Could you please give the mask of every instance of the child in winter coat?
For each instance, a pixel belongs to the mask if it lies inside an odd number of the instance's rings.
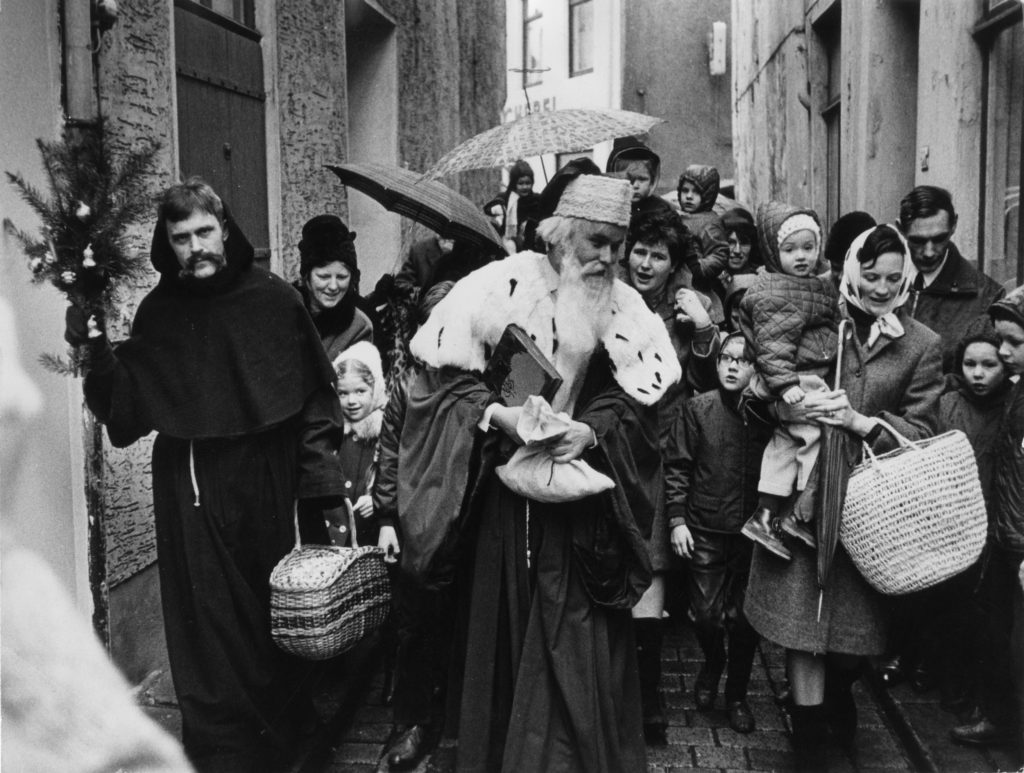
[[[982,558],[975,566],[929,590],[924,604],[918,598],[914,605],[918,609],[902,616],[907,622],[907,645],[903,649],[903,667],[917,662],[937,677],[942,692],[943,706],[965,715],[975,709],[980,679],[978,664],[991,637],[984,607],[975,593],[986,562]],[[956,355],[957,371],[947,376],[947,389],[939,402],[939,431],[962,430],[974,449],[983,494],[991,521],[998,440],[1001,436],[1003,415],[1012,385],[1008,378],[1008,372],[998,353],[1000,342],[988,318],[980,318],[970,326],[958,345]]]
[[[984,576],[976,595],[980,603],[985,605],[985,618],[989,623],[982,678],[981,715],[950,731],[954,742],[985,745],[1009,741],[1021,742],[1023,685],[1018,684],[1010,677],[1014,653],[1011,644],[1011,628],[1015,604],[1020,604],[1021,592],[1018,582],[1024,555],[1024,377],[1011,387],[995,448],[996,464],[993,487],[992,530]],[[989,314],[1000,341],[999,356],[1013,375],[1024,376],[1024,287],[1019,287],[990,307]]]
[[[688,399],[673,425],[665,459],[666,496],[672,547],[676,554],[690,560],[687,591],[704,660],[693,689],[697,708],[705,711],[713,706],[722,672],[727,669],[725,696],[730,725],[737,732],[750,733],[755,723],[745,697],[758,637],[741,612],[753,547],[739,532],[755,498],[761,455],[771,434],[771,426],[739,406],[741,394],[754,372],[752,349],[740,333],[725,338],[718,360],[719,389]],[[728,658],[725,641],[728,633]]]
[[[718,278],[727,268],[730,254],[728,238],[721,219],[712,209],[718,197],[720,182],[719,172],[715,167],[706,165],[690,165],[678,179],[677,196],[683,222],[694,237],[696,260],[688,264],[693,274],[693,288],[712,297],[715,302],[712,312],[712,320],[719,324],[724,318],[718,284]]]
[[[775,201],[759,206],[757,218],[758,232],[766,270],[760,273],[739,304],[740,328],[753,346],[757,371],[750,390],[763,399],[778,399],[791,406],[803,401],[808,392],[827,388],[824,378],[833,366],[837,351],[839,311],[838,292],[830,280],[819,275],[821,232],[818,216],[811,210],[799,209]],[[804,490],[818,453],[820,429],[817,423],[791,422],[781,418],[762,460],[758,507],[742,532],[784,559],[792,557],[778,534],[781,529],[813,546],[816,540],[806,526],[790,515],[780,526],[777,516],[783,502],[796,491]]]
[[[348,502],[346,508],[328,511],[328,528],[333,545],[350,545],[353,535],[359,545],[377,545],[379,525],[373,517],[374,509],[370,493],[375,472],[375,460],[381,428],[385,398],[384,380],[379,352],[370,342],[358,342],[342,352],[333,363],[338,379],[336,386],[344,419],[344,435],[339,450]],[[355,535],[349,534],[348,507],[354,515]]]

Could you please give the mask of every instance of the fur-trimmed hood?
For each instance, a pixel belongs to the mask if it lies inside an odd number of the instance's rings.
[[[557,290],[559,278],[545,254],[522,252],[479,269],[457,283],[452,290],[439,304],[411,342],[412,355],[430,367],[450,366],[481,373],[486,366],[488,357],[509,323],[521,326],[551,361],[555,359],[555,303],[553,291]],[[653,405],[664,395],[666,389],[681,378],[681,370],[662,320],[648,309],[638,292],[616,279],[612,293],[611,321],[601,341],[610,356],[616,381],[627,393],[643,405]]]

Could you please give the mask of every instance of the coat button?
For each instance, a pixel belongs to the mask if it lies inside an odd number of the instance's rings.
[[[347,489],[349,489],[353,486],[352,485],[351,481],[346,481],[345,484],[345,488]]]

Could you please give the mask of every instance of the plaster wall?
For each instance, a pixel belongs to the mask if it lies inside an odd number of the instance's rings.
[[[896,217],[900,200],[915,184],[915,136],[917,124],[917,73],[918,61],[916,8],[908,4],[866,4],[848,3],[843,6],[842,28],[843,100],[841,179],[840,211],[861,210],[869,212],[879,220],[891,221]]]
[[[689,164],[710,164],[717,168],[723,180],[733,178],[731,87],[731,72],[716,76],[708,74],[708,38],[714,21],[723,21],[731,26],[729,1],[724,0],[631,0],[624,7],[624,53],[622,71],[621,108],[664,118],[666,122],[655,126],[650,133],[649,144],[662,158],[661,177],[657,192],[674,191],[679,176]]]
[[[801,206],[812,205],[810,107],[807,85],[807,47],[802,0],[787,0],[783,3],[772,0],[734,0],[732,7],[733,95],[733,151],[735,159],[736,198],[750,207],[777,197]]]
[[[951,190],[955,207],[960,213],[955,240],[962,253],[971,260],[977,257],[979,210],[981,205],[980,174],[982,111],[982,52],[969,32],[983,12],[983,0],[964,0],[954,3],[947,0],[921,0],[918,78],[916,145],[914,183],[936,185]],[[921,158],[927,153],[926,169],[922,169]]]

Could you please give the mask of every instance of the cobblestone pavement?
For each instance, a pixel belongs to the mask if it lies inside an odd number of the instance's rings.
[[[788,738],[786,717],[774,699],[773,684],[781,680],[784,670],[782,649],[764,643],[755,667],[749,690],[749,701],[757,722],[757,730],[746,736],[730,730],[720,696],[717,709],[706,713],[696,711],[692,696],[692,684],[702,658],[691,628],[687,625],[667,635],[663,652],[663,688],[669,708],[668,746],[648,749],[648,769],[654,773],[673,773],[677,771],[792,771],[793,761]],[[849,771],[908,771],[916,768],[868,687],[858,684],[854,690],[860,717],[855,763],[836,749],[830,759],[829,769],[842,773]],[[390,710],[380,703],[380,675],[373,680],[348,729],[330,753],[323,773],[351,773],[376,770],[390,729]],[[981,757],[977,757],[981,766],[964,769],[987,770]],[[427,759],[417,770],[421,773],[428,771]]]

